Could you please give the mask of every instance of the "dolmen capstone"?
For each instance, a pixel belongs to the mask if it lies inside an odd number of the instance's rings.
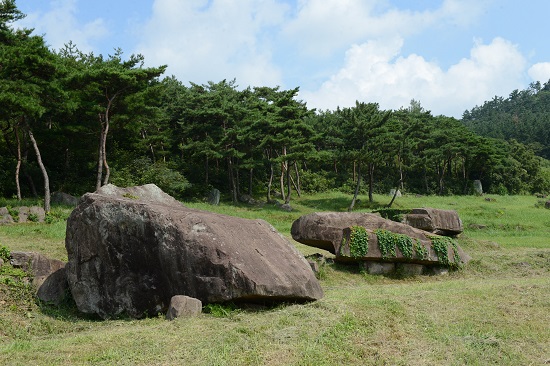
[[[463,225],[458,213],[454,210],[446,210],[430,208],[416,208],[411,211],[411,213],[404,216],[404,223],[411,226],[440,235],[447,236],[456,236],[463,232]]]
[[[289,241],[264,220],[249,220],[187,208],[153,184],[136,187],[120,188],[108,184],[94,193],[85,194],[67,221],[66,246],[69,258],[66,268],[71,293],[80,311],[108,318],[122,314],[138,317],[166,312],[173,296],[182,295],[197,299],[204,303],[231,301],[244,302],[311,301],[324,296],[320,285],[308,263]]]
[[[331,212],[319,212],[302,216],[293,223],[291,231],[293,239],[306,245],[326,250],[335,255],[335,261],[346,262],[409,263],[421,265],[455,267],[466,263],[471,259],[456,243],[453,239],[433,234],[410,226],[405,224],[385,219],[376,214],[366,213]]]

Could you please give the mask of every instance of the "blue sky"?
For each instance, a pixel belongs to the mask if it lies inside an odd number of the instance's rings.
[[[141,53],[149,66],[168,65],[167,75],[174,75],[183,82],[203,83],[236,78],[238,86],[280,86],[287,89],[300,86],[300,96],[310,108],[329,109],[353,105],[355,101],[376,102],[384,109],[397,109],[416,99],[435,115],[442,114],[459,118],[464,111],[496,96],[506,96],[515,89],[526,89],[532,81],[547,82],[550,78],[550,50],[546,23],[550,10],[550,1],[544,0],[291,0],[17,0],[17,6],[28,16],[17,25],[35,29],[36,33],[45,35],[47,43],[55,50],[72,40],[83,51],[107,55],[119,46],[126,54]]]

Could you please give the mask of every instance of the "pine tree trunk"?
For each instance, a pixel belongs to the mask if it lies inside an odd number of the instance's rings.
[[[32,178],[25,169],[23,169],[23,173],[25,176],[29,185],[33,197],[37,198],[38,197],[38,193],[36,187]]]
[[[44,181],[44,210],[47,214],[51,210],[50,203],[50,195],[49,178],[46,170],[41,158],[41,155],[37,143],[29,126],[27,126],[28,134],[34,148],[38,164],[43,175]]]
[[[282,199],[286,201],[286,199],[284,183],[285,165],[283,161],[281,164],[280,184],[280,188]]]
[[[374,182],[374,174],[375,164],[373,163],[369,163],[369,202],[374,202],[373,198]]]
[[[17,200],[21,202],[22,198],[20,186],[20,170],[22,161],[21,146],[21,142],[20,140],[18,127],[14,127],[16,128],[14,130],[16,139],[17,159],[17,163],[15,173],[16,192],[17,196]]]
[[[392,198],[390,202],[386,207],[389,208],[391,208],[399,190],[399,187],[401,182],[400,180],[396,186],[393,197]]]
[[[96,190],[98,190],[101,186],[102,177],[103,171],[103,161],[104,163],[103,154],[103,148],[102,148],[104,132],[104,125],[103,118],[101,114],[98,115],[98,116],[100,123],[101,131],[99,140],[98,155],[98,167],[96,179]]]
[[[438,181],[439,187],[439,195],[443,195],[444,191],[444,178],[446,171],[446,165],[445,162],[440,170],[440,173]]]
[[[291,195],[291,181],[290,168],[288,165],[289,163],[287,162],[286,176],[287,182],[287,193],[285,201],[285,204],[289,204],[290,203]]]
[[[234,168],[234,178],[235,184],[236,194],[237,200],[240,196],[241,198],[240,176],[239,170],[238,168]],[[231,165],[235,166],[235,162]],[[238,162],[237,163],[238,165]]]
[[[205,161],[205,185],[208,186],[209,182],[209,160],[208,156],[206,156]]]
[[[425,189],[425,193],[428,194],[429,194],[429,187],[427,175],[427,168],[426,164],[424,164],[423,169],[423,173]]]
[[[301,189],[300,176],[297,162],[295,160],[294,164],[296,176],[296,181],[295,188],[297,192],[298,197],[301,197]]]
[[[110,125],[110,110],[113,104],[119,93],[118,92],[108,99],[108,103],[104,115],[100,114],[99,116],[101,128],[102,128],[100,138],[99,156],[98,171],[98,175],[96,183],[96,189],[99,189],[101,185],[101,176],[103,172],[103,169],[105,169],[105,174],[103,178],[103,185],[109,184],[110,172],[110,168],[107,162],[106,143]]]
[[[231,156],[227,158],[228,164],[228,169],[230,188],[231,192],[232,200],[233,203],[237,203],[238,199],[237,194],[237,189],[234,172],[232,160]]]
[[[103,153],[102,154],[103,160],[103,164],[105,171],[105,173],[103,181],[103,185],[107,185],[109,183],[110,173],[110,168],[107,162],[107,158],[106,147],[107,137],[109,129],[109,121],[108,112],[106,113],[105,124],[105,130],[103,135],[102,146]]]
[[[360,188],[361,180],[361,166],[362,165],[358,164],[357,169],[357,180],[356,187],[354,193],[354,195],[349,207],[348,208],[348,212],[351,212],[353,209],[355,205]],[[354,169],[355,167],[355,162],[354,164]]]
[[[269,204],[272,200],[271,193],[271,191],[274,175],[274,171],[273,164],[274,163],[270,162],[270,174],[267,189],[267,201]]]
[[[250,168],[249,173],[249,178],[248,193],[251,197],[252,196],[253,186],[253,168]]]

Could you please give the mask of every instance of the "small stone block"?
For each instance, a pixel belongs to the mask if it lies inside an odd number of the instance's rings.
[[[191,317],[199,315],[202,311],[202,302],[198,299],[182,295],[176,295],[171,298],[170,305],[168,311],[166,315],[166,319],[171,320],[181,317]]]
[[[393,273],[395,270],[395,263],[386,263],[380,262],[368,261],[364,263],[365,270],[366,268],[367,273],[374,275],[380,275]]]
[[[421,275],[424,271],[425,267],[424,265],[407,263],[397,263],[396,266],[396,271],[406,276],[414,276]]]
[[[437,276],[446,275],[449,273],[449,269],[446,267],[442,267],[437,266],[430,268],[430,273],[433,275]]]
[[[319,273],[319,263],[317,261],[313,260],[307,260],[314,273]]]

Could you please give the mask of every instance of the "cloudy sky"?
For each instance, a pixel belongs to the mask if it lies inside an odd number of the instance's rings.
[[[51,48],[58,49],[71,40],[83,51],[107,55],[120,46],[126,55],[141,53],[149,66],[168,65],[167,75],[174,75],[183,82],[203,83],[236,78],[238,86],[280,86],[286,89],[300,87],[300,96],[310,108],[329,109],[353,105],[355,101],[378,102],[383,109],[397,109],[416,99],[435,115],[443,114],[460,118],[463,112],[496,96],[507,96],[515,89],[526,89],[532,81],[547,82],[550,78],[550,51],[547,26],[550,4],[547,0],[210,0],[17,0],[17,6],[28,16],[17,25],[35,29],[36,33],[43,34]]]

